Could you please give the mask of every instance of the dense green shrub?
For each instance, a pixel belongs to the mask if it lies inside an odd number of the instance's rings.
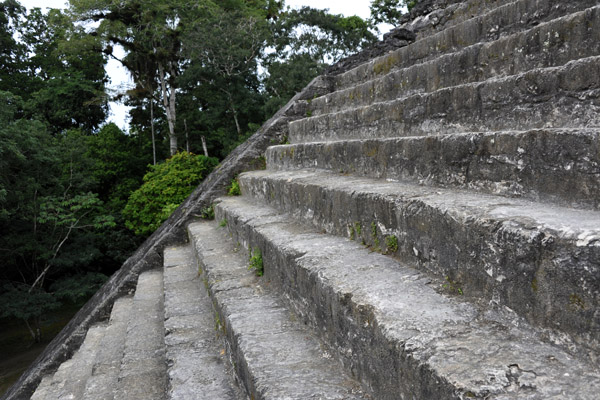
[[[143,178],[144,182],[142,186],[131,195],[123,212],[126,226],[139,235],[149,235],[158,228],[195,188],[212,170],[218,163],[218,159],[185,152],[180,152],[163,163],[150,167],[150,171]]]

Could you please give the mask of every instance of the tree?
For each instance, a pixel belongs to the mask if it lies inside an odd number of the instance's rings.
[[[56,136],[50,134],[43,123],[18,117],[22,103],[18,97],[6,92],[0,92],[0,109],[4,109],[0,130],[0,229],[3,233],[0,237],[2,268],[0,277],[4,294],[0,303],[0,314],[23,319],[30,329],[34,340],[40,341],[39,322],[44,313],[60,304],[49,298],[48,281],[52,282],[59,276],[74,272],[91,262],[98,252],[94,251],[95,233],[114,225],[113,218],[106,214],[97,195],[89,191],[95,182],[87,175],[88,163],[85,154],[85,137],[74,131]]]
[[[188,14],[195,9],[195,4],[184,0],[152,1],[131,0],[127,1],[105,0],[71,0],[71,10],[82,21],[99,21],[100,25],[93,34],[100,36],[106,43],[105,52],[113,57],[113,45],[121,45],[128,54],[119,60],[130,72],[137,85],[152,93],[154,88],[158,86],[167,120],[169,129],[170,151],[172,156],[177,150],[177,137],[175,133],[177,80],[182,68],[181,47],[180,35],[184,24],[189,18]]]
[[[142,178],[150,161],[149,156],[139,149],[136,144],[136,137],[125,133],[113,123],[107,123],[97,133],[88,137],[87,150],[86,156],[90,158],[92,164],[88,170],[95,181],[94,191],[98,193],[101,200],[108,204],[112,213],[117,213],[122,210],[132,192],[142,184]]]
[[[342,58],[354,53],[376,41],[376,36],[371,32],[369,23],[356,16],[345,17],[341,15],[328,14],[328,10],[320,10],[306,7],[296,10],[288,10],[280,15],[279,19],[271,26],[271,33],[269,45],[273,50],[264,56],[262,65],[266,67],[267,75],[263,81],[268,98],[266,103],[267,115],[271,114],[285,104],[292,96],[303,88],[329,65],[338,61]]]
[[[401,21],[402,16],[412,9],[416,5],[418,0],[372,0],[370,7],[370,11],[371,15],[370,19],[373,24],[386,23],[397,26]]]
[[[0,3],[0,91],[10,91],[17,95],[21,94],[20,90],[27,87],[24,83],[28,79],[25,70],[25,64],[27,56],[27,50],[25,45],[17,41],[16,38],[25,10],[16,0],[6,0]],[[18,94],[15,90],[19,90]]]
[[[132,194],[123,212],[127,227],[139,235],[148,235],[155,231],[189,195],[200,182],[216,167],[218,160],[214,158],[197,155],[185,152],[181,152],[170,158],[166,162],[151,166],[149,171],[144,177],[144,184]]]
[[[262,108],[263,96],[260,90],[260,82],[258,74],[258,65],[269,36],[268,21],[269,16],[274,17],[277,9],[272,3],[270,8],[268,2],[231,2],[204,2],[198,13],[198,23],[189,26],[182,39],[184,53],[189,61],[188,65],[180,80],[182,89],[180,108],[184,114],[191,132],[196,132],[198,136],[207,138],[207,146],[211,153],[224,157],[237,145],[257,129],[265,118]]]
[[[70,18],[59,10],[50,10],[45,15],[37,8],[30,11],[20,30],[20,40],[25,45],[30,56],[26,64],[29,78],[28,87],[30,91],[23,97],[25,101],[25,111],[28,116],[45,122],[49,130],[55,133],[74,128],[79,128],[90,131],[96,129],[106,118],[108,107],[105,94],[105,83],[107,79],[104,69],[105,60],[98,39],[87,34],[82,27],[76,26]]]

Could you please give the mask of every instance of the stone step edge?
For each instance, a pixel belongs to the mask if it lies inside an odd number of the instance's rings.
[[[371,70],[367,73],[363,72],[360,76],[350,81],[349,84],[361,82],[367,79],[372,79],[381,75],[376,73],[373,75],[375,69],[385,72],[411,65],[414,60],[405,62],[400,66],[394,65],[392,59],[405,60],[410,57],[403,57],[403,53],[408,52],[410,46],[421,46],[425,43],[430,49],[429,41],[436,43],[435,41],[446,36],[451,36],[451,32],[465,31],[465,27],[471,25],[477,26],[481,24],[481,21],[493,14],[497,14],[501,18],[504,10],[512,9],[516,4],[529,2],[531,0],[516,0],[492,9],[485,13],[464,21],[456,25],[451,26],[444,30],[435,33],[431,35],[419,38],[408,46],[400,48],[390,53],[375,58],[367,63],[358,66],[336,77],[336,81],[341,80],[347,76],[357,75],[360,70]],[[588,2],[583,2],[582,9],[591,7],[595,5],[592,1]],[[436,53],[436,56],[447,54],[446,52]],[[575,8],[576,12],[580,11],[580,8]],[[426,56],[423,61],[430,60]],[[336,88],[340,85],[333,83]],[[466,45],[468,46],[476,43],[471,43]],[[436,44],[435,48],[440,47]],[[454,49],[459,47],[452,47]],[[374,67],[379,66],[379,68]]]
[[[410,13],[405,20],[405,24],[401,25],[408,29],[415,28],[418,39],[429,36],[438,32],[452,27],[473,18],[477,15],[482,15],[507,4],[514,4],[514,0],[500,0],[488,1],[484,0],[474,1],[460,1],[453,0],[444,2],[445,8],[437,8],[425,13],[421,12],[413,19],[409,19]],[[447,11],[450,11],[451,17],[446,19]],[[441,21],[441,27],[439,26]]]
[[[265,260],[265,278],[289,294],[297,308],[296,314],[304,316],[306,322],[320,330],[322,335],[337,347],[338,353],[359,379],[368,381],[378,399],[395,399],[400,394],[417,398],[493,398],[517,390],[523,390],[532,398],[550,398],[550,394],[561,393],[569,398],[593,399],[600,385],[600,374],[595,364],[572,358],[571,354],[553,345],[541,342],[539,332],[505,310],[480,309],[453,296],[440,294],[433,288],[442,282],[433,280],[382,255],[370,252],[356,243],[316,232],[291,222],[290,216],[280,214],[266,206],[259,206],[237,198],[222,198],[215,208],[217,219],[225,221],[233,240],[259,247]]]
[[[411,98],[420,98],[432,96],[438,93],[449,92],[457,89],[470,88],[479,88],[489,83],[500,84],[506,83],[518,80],[530,75],[541,75],[551,73],[555,74],[572,67],[580,63],[588,63],[596,65],[600,62],[600,55],[596,55],[569,61],[563,65],[557,66],[540,68],[536,68],[523,72],[512,75],[497,77],[491,77],[483,81],[477,82],[472,82],[441,88],[431,92],[421,93],[412,93],[405,97],[401,97],[393,99],[371,103],[365,106],[350,107],[339,111],[311,116],[289,122],[290,126],[300,123],[306,120],[312,120],[326,118],[329,116],[337,114],[351,113],[364,108],[374,107],[396,103]]]
[[[444,84],[440,87],[438,82],[433,89],[428,87],[422,88],[413,87],[415,79],[424,75],[413,71],[429,72],[430,67],[434,67],[439,72],[439,75],[448,76],[448,71],[439,71],[441,65],[452,65],[458,63],[448,63],[455,57],[459,57],[469,54],[475,49],[479,49],[475,58],[468,60],[476,63],[471,67],[477,67],[481,65],[482,61],[491,60],[498,57],[493,46],[498,46],[502,47],[502,43],[512,41],[519,37],[523,37],[518,43],[528,43],[527,36],[532,35],[542,36],[540,31],[555,29],[553,25],[560,24],[575,27],[573,19],[582,17],[589,12],[598,14],[600,6],[595,6],[580,11],[543,22],[528,29],[499,38],[493,41],[476,43],[449,53],[445,53],[436,58],[409,65],[404,68],[394,69],[383,75],[376,76],[362,82],[355,82],[355,85],[341,88],[312,100],[309,105],[309,112],[314,116],[324,114],[320,110],[320,106],[332,104],[342,97],[350,99],[350,103],[357,106],[366,104],[366,98],[378,99],[374,102],[390,101],[394,98],[381,98],[377,93],[379,93],[378,87],[384,88],[396,85],[404,95],[395,98],[403,98],[420,93],[428,93],[446,87],[453,86]],[[494,65],[486,63],[485,67],[479,68],[476,75],[481,79],[469,81],[473,83],[482,82],[491,77],[497,76]],[[553,59],[549,59],[544,67],[558,67],[578,59],[590,56],[594,53],[589,53],[583,57],[579,51],[578,56],[555,63]],[[511,68],[512,74],[502,76],[509,76],[529,71],[520,67],[516,72]],[[327,113],[340,111],[340,106],[329,106]],[[554,37],[548,38],[548,46],[554,45],[550,42],[559,39],[563,35]],[[512,65],[516,61],[507,54],[507,58]],[[482,49],[488,58],[482,59]],[[424,85],[430,85],[432,80],[427,80]],[[464,70],[465,66],[461,63],[460,68]],[[370,95],[366,95],[368,87]],[[539,65],[533,68],[543,68]],[[485,68],[486,73],[480,71]],[[507,48],[515,46],[503,46]],[[528,59],[526,63],[532,63]]]
[[[226,344],[224,339],[215,328],[216,312],[203,284],[196,258],[190,243],[178,246],[170,246],[164,249],[164,261],[165,337],[168,382],[167,399],[182,400],[194,400],[201,396],[206,399],[233,400],[247,399],[247,395],[241,389],[239,378],[232,372],[236,371],[224,354]]]
[[[188,232],[200,265],[206,278],[206,285],[217,314],[216,325],[227,338],[229,345],[228,351],[238,375],[252,399],[296,399],[313,398],[342,399],[366,399],[365,395],[357,382],[353,381],[328,354],[312,333],[296,321],[277,294],[270,289],[270,285],[248,268],[249,261],[245,249],[238,244],[234,246],[224,230],[214,222],[205,221],[188,224]],[[260,319],[262,326],[255,326]],[[299,347],[305,351],[298,352]]]
[[[63,362],[53,374],[45,377],[44,378],[30,399],[35,400],[43,400],[53,398],[64,398],[70,396],[74,398],[80,397],[85,389],[86,382],[92,373],[93,363],[98,350],[98,345],[101,341],[106,331],[107,324],[104,322],[93,324],[89,329],[81,345],[71,358]],[[76,366],[79,368],[73,372],[69,371]]]
[[[426,94],[418,94],[394,100],[374,103],[364,107],[350,108],[334,113],[308,117],[289,122],[289,139],[291,143],[296,143],[357,138],[372,138],[386,136],[398,136],[464,132],[469,131],[488,131],[511,130],[518,126],[528,129],[538,129],[548,126],[579,127],[583,126],[594,127],[599,125],[598,118],[591,106],[581,112],[576,119],[562,114],[549,115],[548,99],[555,103],[561,99],[567,105],[571,102],[590,102],[599,95],[600,55],[572,61],[562,66],[536,69],[507,77],[489,79],[483,82],[462,84],[437,90]],[[577,71],[582,75],[578,78],[566,79],[566,74],[574,75]],[[506,118],[506,109],[510,106],[514,111],[510,118]]]
[[[467,191],[426,187],[404,182],[392,182],[351,176],[319,170],[282,171],[257,171],[245,173],[238,177],[243,195],[292,215],[328,233],[351,238],[381,252],[389,253],[434,276],[445,278],[466,297],[483,299],[508,306],[533,324],[543,326],[572,336],[581,348],[600,351],[600,230],[600,211],[577,210]]]
[[[133,297],[127,295],[117,298],[113,304],[105,335],[101,343],[101,347],[93,363],[92,373],[86,384],[83,396],[83,400],[101,400],[112,399],[117,385],[119,370],[124,351],[124,345],[128,321],[132,309]]]
[[[286,145],[270,146],[265,153],[268,170],[277,171],[311,168],[322,169],[378,179],[403,180],[431,186],[453,187],[512,197],[522,197],[532,200],[585,209],[600,209],[600,129],[574,129],[552,128],[523,131],[469,132],[430,136],[411,136],[375,139],[357,139],[300,143]]]
[[[163,296],[163,273],[161,268],[144,271],[139,275],[133,300],[131,318],[128,319],[123,355],[118,377],[117,389],[115,393],[115,400],[126,400],[140,398],[152,398],[161,399],[166,389],[166,370],[163,323],[164,319]]]

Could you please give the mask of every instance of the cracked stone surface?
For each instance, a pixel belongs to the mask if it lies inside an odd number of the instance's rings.
[[[176,400],[215,399],[246,399],[247,397],[235,382],[226,354],[226,345],[219,331],[215,329],[215,316],[211,301],[205,288],[203,278],[200,274],[191,246],[184,247],[172,247],[165,249],[164,274],[165,314],[165,336],[169,383],[167,398]]]
[[[600,334],[600,211],[582,210],[466,191],[423,186],[405,182],[391,182],[317,170],[257,171],[241,175],[240,182],[243,193],[257,201],[264,202],[305,221],[326,232],[353,238],[370,246],[386,252],[386,239],[396,237],[396,250],[390,252],[419,268],[441,278],[448,277],[467,297],[480,298],[510,307],[532,322],[572,334],[582,347],[599,348]],[[573,298],[582,299],[576,305]]]
[[[358,378],[371,382],[376,398],[386,399],[415,397],[420,398],[554,399],[565,398],[593,399],[600,390],[600,372],[596,363],[573,355],[566,346],[545,340],[543,333],[502,307],[480,307],[464,301],[462,297],[440,291],[443,281],[436,281],[416,270],[383,255],[374,253],[354,241],[316,232],[311,228],[290,222],[290,218],[264,206],[255,205],[240,198],[226,198],[217,205],[217,220],[226,220],[233,240],[243,247],[260,247],[265,264],[265,280],[278,287],[301,318],[319,330],[329,343],[335,344],[336,352]],[[206,228],[200,224],[189,226],[196,241],[200,241]]]
[[[158,400],[165,399],[166,377],[166,366],[164,342],[163,279],[162,270],[153,270],[142,273],[139,277],[137,288],[133,299],[132,310],[127,326],[124,354],[121,364],[115,398],[117,400],[153,399]]]
[[[114,303],[109,323],[94,362],[91,376],[87,381],[84,394],[82,398],[85,400],[110,400],[114,399],[118,385],[118,377],[124,350],[127,330],[127,322],[130,317],[133,303],[133,298],[129,296],[125,296],[120,298]]]
[[[47,400],[51,399],[64,400],[74,400],[82,398],[86,383],[92,372],[93,362],[97,354],[100,350],[100,345],[107,329],[104,324],[99,324],[94,326],[88,330],[86,337],[81,347],[71,359],[64,362],[52,377],[47,377],[40,385],[31,398],[33,400]]]
[[[193,243],[207,278],[210,292],[220,316],[218,324],[229,340],[233,363],[251,398],[260,399],[362,399],[370,398],[362,390],[357,382],[344,372],[338,362],[332,358],[324,344],[318,340],[313,332],[297,321],[278,296],[269,289],[268,284],[254,276],[248,269],[248,257],[226,237],[225,232],[212,222],[190,226]]]

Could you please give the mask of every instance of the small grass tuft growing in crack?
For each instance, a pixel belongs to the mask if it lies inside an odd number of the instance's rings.
[[[262,256],[260,249],[254,249],[254,250],[250,252],[249,263],[248,269],[250,270],[254,270],[256,276],[263,276],[264,272],[264,268]]]

